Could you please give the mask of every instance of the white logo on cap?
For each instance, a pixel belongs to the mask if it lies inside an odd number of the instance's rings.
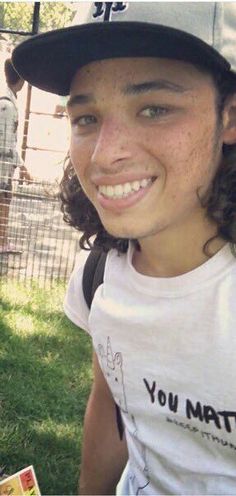
[[[94,2],[94,5],[96,9],[93,15],[94,18],[103,17],[103,21],[111,21],[111,18],[113,14],[124,11],[128,8],[128,3],[124,2]]]

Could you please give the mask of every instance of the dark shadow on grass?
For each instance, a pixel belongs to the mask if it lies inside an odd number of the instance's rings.
[[[30,302],[29,302],[23,305],[14,303],[16,304],[13,305],[8,302],[1,299],[0,302],[0,311],[7,312],[13,311],[13,309],[16,313],[18,311],[20,312],[25,311],[23,312],[27,315],[31,315],[35,317],[40,317],[40,319],[43,315],[45,319],[58,319],[64,318],[66,323],[66,321],[63,311],[60,312],[56,310],[55,311],[47,310],[42,306],[42,309],[38,310],[34,309],[33,310]]]
[[[33,334],[28,333],[20,335],[13,331],[0,315],[0,334],[1,338],[0,359],[0,453],[1,465],[6,465],[8,473],[13,473],[28,465],[33,464],[37,475],[42,494],[75,494],[77,482],[80,457],[80,441],[85,407],[91,384],[91,343],[87,336],[58,312],[54,312],[52,321],[60,322],[60,328],[56,330],[57,334],[45,335],[40,330]],[[1,302],[2,309],[11,311],[13,307],[5,302]]]

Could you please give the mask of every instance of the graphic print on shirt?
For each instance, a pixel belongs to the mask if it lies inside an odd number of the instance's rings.
[[[135,495],[142,495],[142,490],[148,486],[150,482],[146,457],[146,449],[144,445],[140,442],[140,438],[137,427],[135,419],[133,415],[129,416],[130,420],[133,426],[133,431],[130,432],[136,440],[136,447],[138,452],[137,461],[139,467],[142,471],[141,473],[141,477],[137,478],[134,473],[129,476],[130,482]],[[130,461],[130,471],[135,469]]]
[[[106,350],[102,344],[98,344],[98,353],[102,370],[111,389],[115,401],[122,411],[128,415],[130,422],[132,426],[131,431],[132,436],[136,439],[137,459],[137,464],[142,472],[138,480],[134,471],[130,477],[134,494],[141,495],[143,490],[150,482],[146,458],[146,449],[143,443],[141,442],[140,437],[134,416],[129,414],[127,404],[125,390],[123,367],[123,358],[121,352],[113,352],[110,337],[107,337]],[[133,470],[132,464],[129,470]]]
[[[103,372],[112,391],[115,401],[120,408],[123,412],[127,412],[127,405],[124,384],[123,367],[123,363],[122,354],[119,352],[113,353],[111,343],[110,336],[107,339],[107,346],[105,352],[103,345],[99,344],[98,347],[98,355],[101,360],[101,367]]]
[[[201,436],[206,441],[218,444],[220,446],[229,448],[236,451],[236,444],[231,441],[231,435],[234,436],[236,429],[236,410],[227,409],[219,409],[212,405],[203,403],[199,400],[194,400],[177,393],[170,392],[165,389],[160,387],[157,381],[151,379],[143,378],[143,382],[147,395],[148,402],[152,407],[157,409],[157,414],[162,408],[167,413],[166,421],[173,426],[179,427],[190,432]],[[205,430],[207,428],[210,430]]]

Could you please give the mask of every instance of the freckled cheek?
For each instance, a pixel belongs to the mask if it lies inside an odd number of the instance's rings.
[[[191,138],[188,132],[183,132],[174,128],[172,132],[169,131],[168,133],[164,130],[155,135],[151,139],[147,135],[146,142],[146,149],[150,155],[154,157],[159,165],[163,169],[163,173],[172,177],[179,177],[179,174],[189,166],[189,160],[192,153],[193,146]]]
[[[156,155],[163,166],[167,175],[174,180],[179,180],[181,175],[187,181],[196,179],[201,177],[202,174],[212,157],[213,141],[213,132],[204,126],[202,131],[199,127],[191,129],[188,127],[179,127],[178,131],[175,127],[168,135],[164,132],[157,137],[156,142],[152,148],[152,153]]]
[[[81,141],[72,137],[70,147],[70,155],[71,161],[78,177],[81,178],[85,175],[89,165],[90,164],[91,154],[92,153],[90,147],[83,141]]]

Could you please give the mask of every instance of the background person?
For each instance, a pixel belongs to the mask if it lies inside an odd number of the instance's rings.
[[[14,62],[21,75],[37,86],[62,95],[70,94],[68,109],[72,130],[69,164],[62,185],[62,195],[65,219],[84,233],[80,243],[84,247],[96,236],[95,244],[108,252],[103,283],[96,292],[89,312],[82,290],[83,263],[74,269],[65,300],[65,311],[69,318],[91,335],[94,348],[94,381],[86,412],[80,486],[80,494],[112,494],[128,459],[121,494],[232,494],[236,494],[236,472],[235,455],[236,443],[234,386],[236,374],[235,304],[236,288],[236,189],[236,82],[234,58],[236,47],[236,7],[235,3],[95,2],[91,10],[91,24],[42,35],[26,41],[15,49]],[[116,424],[114,400],[120,408],[126,436],[120,441]]]

